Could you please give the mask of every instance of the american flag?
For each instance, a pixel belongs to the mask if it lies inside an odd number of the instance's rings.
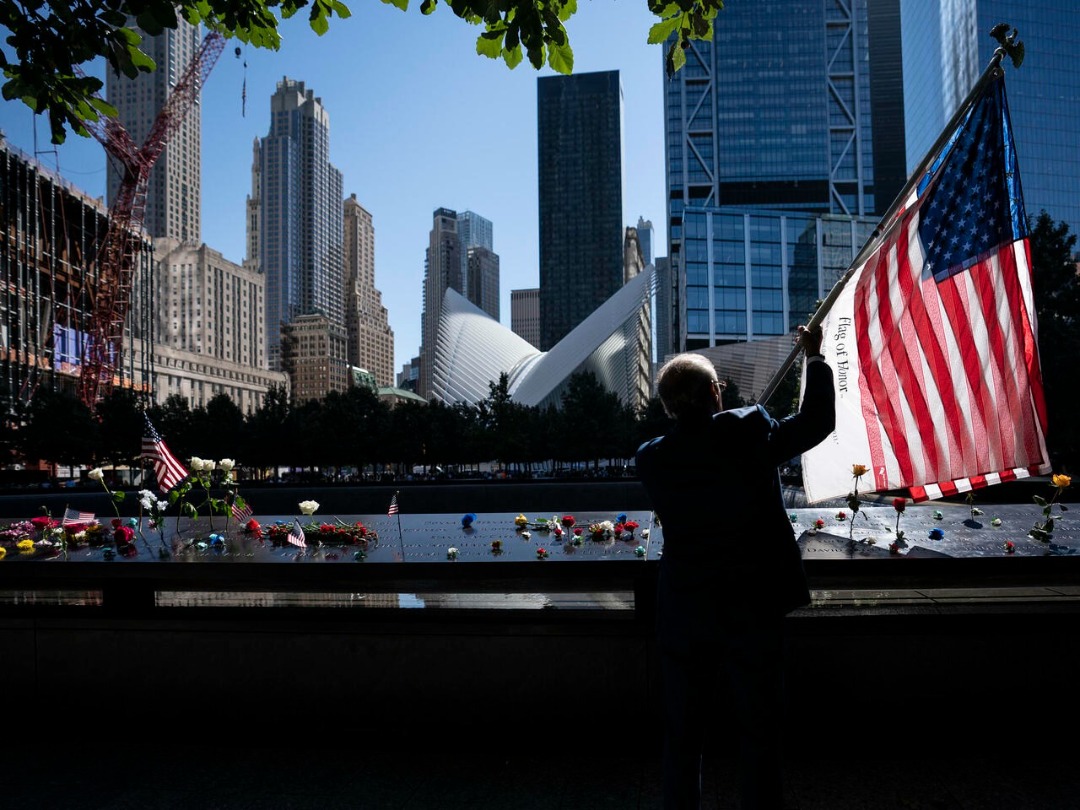
[[[399,510],[398,501],[398,494],[396,491],[392,496],[387,513],[388,517],[393,515],[398,514]]]
[[[84,512],[67,508],[62,519],[62,524],[64,526],[81,523],[88,523],[96,519],[95,513],[91,512]]]
[[[182,481],[188,474],[187,470],[173,456],[150,421],[148,416],[144,412],[144,435],[142,445],[142,456],[153,462],[155,473],[160,491],[166,493]]]
[[[306,537],[303,529],[298,519],[294,519],[294,523],[293,528],[287,536],[288,542],[301,548],[306,548]]]
[[[1003,80],[998,76],[977,99],[879,245],[856,270],[823,322],[823,350],[835,373],[837,424],[834,436],[803,456],[804,483],[810,503],[850,491],[852,464],[870,466],[875,490],[909,488],[913,500],[921,501],[1050,470],[1045,444],[1046,412],[1039,362],[1027,226]]]
[[[230,507],[233,518],[238,522],[243,523],[249,520],[253,516],[253,511],[250,505],[245,502],[241,505],[238,501],[234,501]]]

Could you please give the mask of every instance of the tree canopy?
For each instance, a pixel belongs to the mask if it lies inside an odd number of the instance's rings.
[[[98,95],[104,82],[83,73],[80,67],[103,56],[109,69],[130,78],[155,69],[154,61],[139,48],[143,35],[157,35],[185,20],[257,47],[277,50],[281,43],[277,22],[306,12],[311,30],[320,35],[327,31],[333,15],[343,19],[352,15],[347,5],[337,0],[0,0],[0,24],[9,32],[0,51],[0,66],[6,79],[2,89],[4,100],[21,100],[37,114],[48,113],[53,143],[63,143],[68,129],[85,136],[89,134],[82,122],[115,115],[116,110]],[[476,54],[502,60],[512,69],[526,58],[537,70],[545,64],[565,75],[573,71],[573,53],[565,23],[577,12],[577,0],[445,0],[452,12],[465,22],[483,28],[476,41]],[[689,40],[711,38],[716,15],[723,7],[723,0],[645,0],[658,19],[648,33],[648,42],[655,45],[671,39],[666,58],[669,74],[683,66]],[[420,12],[426,16],[435,10],[440,0],[421,0]],[[405,12],[410,0],[382,0]]]

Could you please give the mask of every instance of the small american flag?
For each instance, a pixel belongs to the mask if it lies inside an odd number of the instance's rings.
[[[251,507],[248,503],[244,502],[242,506],[238,501],[234,501],[231,505],[231,512],[234,519],[241,523],[247,522],[253,516],[253,511]]]
[[[301,548],[306,548],[306,537],[302,527],[298,519],[294,519],[294,523],[293,530],[289,532],[287,538],[288,542]]]
[[[87,523],[95,520],[95,513],[91,512],[84,512],[68,508],[65,511],[61,524],[65,526],[80,523]]]
[[[166,493],[182,481],[189,473],[178,460],[170,452],[145,413],[144,414],[144,434],[142,446],[142,455],[153,463],[160,491]]]
[[[395,492],[392,497],[390,503],[387,514],[388,516],[392,516],[398,514],[399,510],[398,501],[398,494],[399,493]]]

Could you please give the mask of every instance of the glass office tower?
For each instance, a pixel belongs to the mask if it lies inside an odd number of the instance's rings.
[[[1014,69],[1007,58],[1004,62],[1009,105],[1027,212],[1034,217],[1044,208],[1054,219],[1066,221],[1074,232],[1080,229],[1080,75],[1075,63],[1075,35],[1080,29],[1080,5],[1066,0],[1044,0],[1016,4],[1001,0],[943,0],[939,4],[919,0],[901,0],[907,169],[913,172],[989,62],[998,43],[988,34],[997,23],[1006,22],[1016,29],[1026,49],[1023,65]]]

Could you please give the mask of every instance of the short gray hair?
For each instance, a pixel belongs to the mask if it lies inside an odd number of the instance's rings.
[[[714,365],[706,357],[695,353],[684,353],[675,356],[666,362],[658,373],[657,390],[666,413],[672,418],[679,419],[708,412],[709,403],[708,390],[713,384],[719,382]]]

